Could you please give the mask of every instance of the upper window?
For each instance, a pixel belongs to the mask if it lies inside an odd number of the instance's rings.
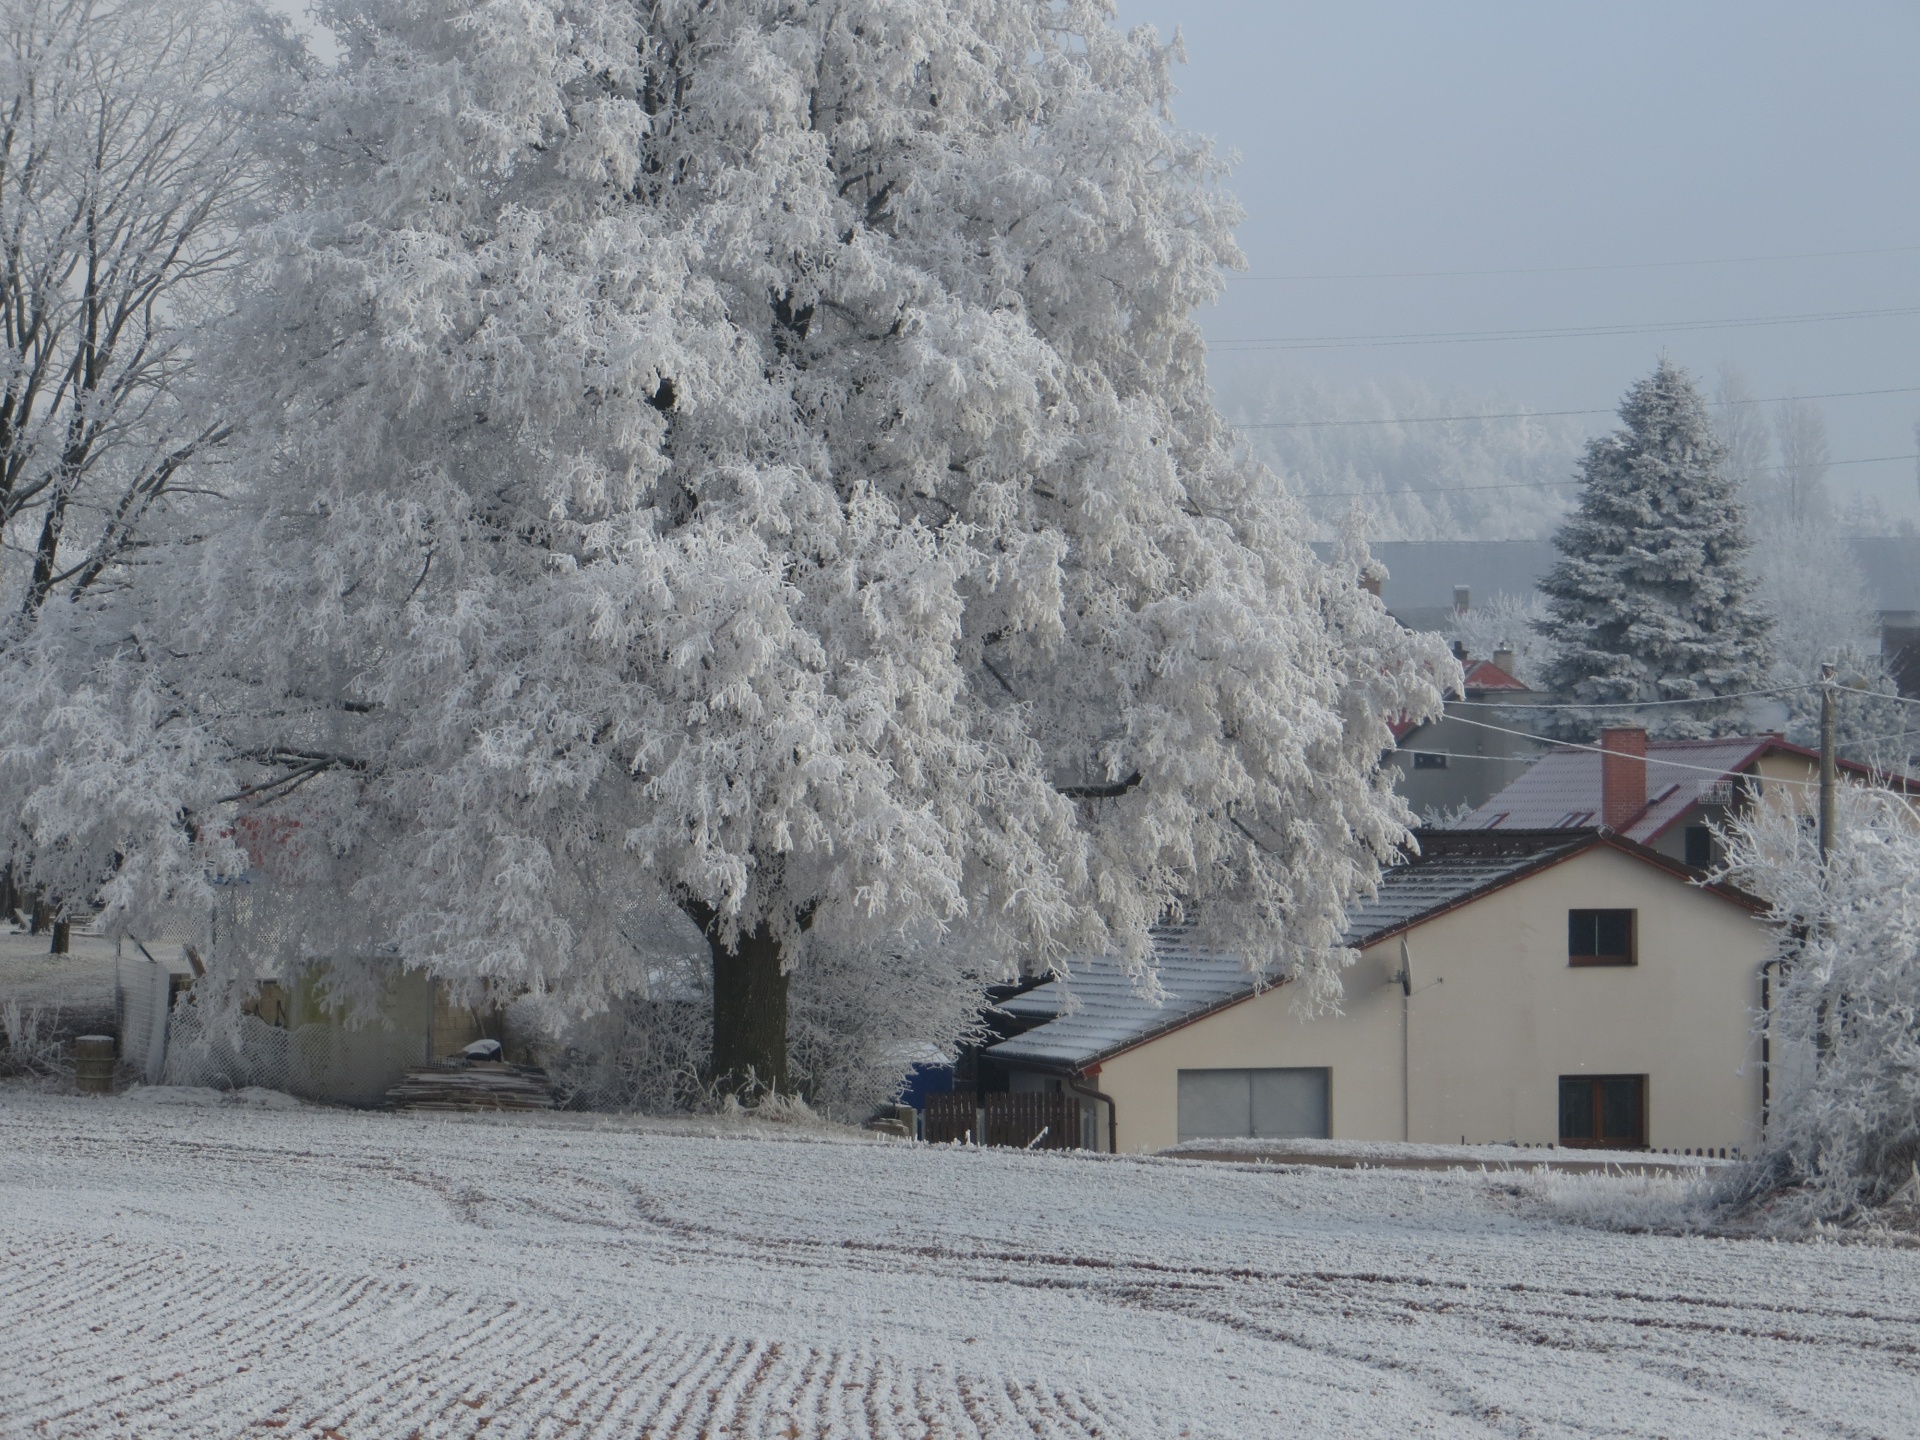
[[[1447,769],[1448,756],[1444,753],[1426,752],[1414,752],[1414,769]]]
[[[1710,869],[1714,862],[1714,849],[1712,833],[1706,825],[1686,826],[1684,833],[1684,862],[1696,868]]]
[[[1631,966],[1637,963],[1635,950],[1636,912],[1630,909],[1612,910],[1569,910],[1569,963],[1574,966],[1615,965]]]

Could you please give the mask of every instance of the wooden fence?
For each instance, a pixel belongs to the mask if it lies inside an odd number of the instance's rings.
[[[922,1136],[930,1143],[966,1142],[1034,1149],[1083,1149],[1083,1133],[1086,1125],[1085,1102],[1075,1095],[1044,1092],[992,1093],[978,1097],[968,1092],[926,1096]]]

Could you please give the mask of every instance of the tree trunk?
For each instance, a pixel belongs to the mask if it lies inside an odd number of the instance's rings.
[[[50,954],[63,955],[70,954],[71,927],[69,922],[63,919],[53,921]]]
[[[788,1013],[788,977],[782,970],[780,945],[764,922],[752,932],[741,936],[735,949],[727,949],[708,931],[713,971],[713,1026],[710,1079],[722,1090],[746,1097],[768,1092],[789,1092],[787,1041]]]

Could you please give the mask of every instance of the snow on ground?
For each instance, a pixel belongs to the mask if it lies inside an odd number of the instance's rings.
[[[918,1146],[829,1132],[737,1133],[562,1115],[502,1118],[280,1109],[190,1095],[173,1105],[64,1097],[0,1085],[1,1434],[27,1436],[631,1437],[880,1437],[1635,1436],[1911,1436],[1920,1406],[1920,1253],[1883,1248],[1639,1236],[1578,1229],[1554,1219],[1527,1176],[1240,1165]],[[1557,1175],[1556,1188],[1672,1184]]]
[[[51,955],[49,935],[31,935],[17,928],[0,926],[0,1002],[16,1001],[24,1008],[40,1006],[71,1012],[112,1015],[116,972],[115,943],[111,938],[85,934],[72,935],[69,955]]]

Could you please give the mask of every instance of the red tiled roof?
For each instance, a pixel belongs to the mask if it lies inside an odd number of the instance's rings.
[[[1501,690],[1527,692],[1530,688],[1502,668],[1487,660],[1472,660],[1465,665],[1465,688],[1469,691]]]

